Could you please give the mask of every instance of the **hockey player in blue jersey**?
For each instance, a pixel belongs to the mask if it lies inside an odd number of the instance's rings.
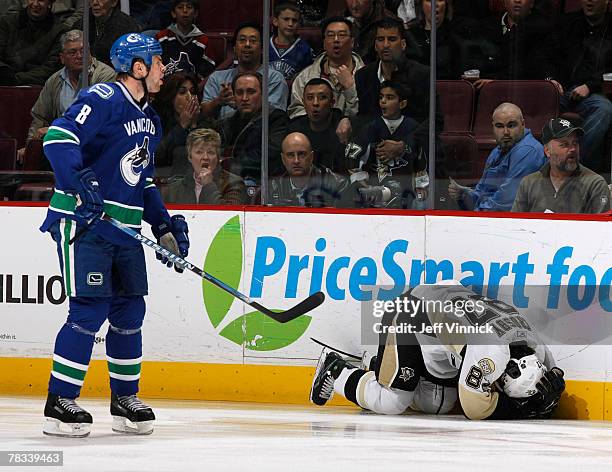
[[[106,214],[136,230],[140,230],[142,220],[150,224],[154,234],[163,246],[186,257],[189,246],[187,223],[181,215],[170,217],[153,182],[154,168],[154,153],[162,135],[161,125],[157,114],[147,103],[148,92],[158,92],[165,68],[161,60],[162,50],[157,40],[136,33],[120,36],[111,49],[111,61],[118,74],[117,82],[97,84],[82,92],[64,116],[54,121],[44,139],[44,150],[55,172],[56,187],[41,231],[48,231],[56,242],[66,294],[69,298],[69,315],[56,337],[43,432],[48,435],[82,437],[90,432],[93,417],[76,403],[87,371],[96,334],[105,320],[110,322],[105,339],[111,392],[111,412],[114,432],[151,434],[155,417],[153,410],[137,398],[142,352],[141,328],[145,312],[144,296],[148,290],[143,247],[101,218]]]

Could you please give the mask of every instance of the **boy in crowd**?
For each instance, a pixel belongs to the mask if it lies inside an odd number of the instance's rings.
[[[162,46],[163,52],[163,61],[166,66],[166,75],[181,71],[195,73],[201,78],[207,77],[215,68],[215,61],[206,55],[206,51],[208,43],[208,38],[195,24],[195,20],[198,16],[199,0],[173,0],[171,15],[175,22],[165,29],[157,33],[156,37]]]
[[[365,204],[371,205],[400,208],[414,208],[417,190],[422,200],[429,182],[425,171],[427,160],[422,149],[415,141],[414,132],[418,125],[416,121],[402,113],[408,104],[406,90],[401,84],[386,80],[381,86],[379,101],[382,114],[371,121],[355,140],[347,146],[346,154],[348,167],[353,169],[352,182],[360,182],[364,187],[359,190]],[[398,155],[394,146],[399,142],[403,143],[403,151]]]
[[[297,29],[301,19],[301,13],[297,5],[292,1],[282,1],[275,5],[273,14],[272,23],[275,29],[274,35],[270,38],[269,59],[270,65],[284,76],[285,80],[291,80],[299,72],[304,68],[313,63],[313,52],[309,44],[298,36]]]

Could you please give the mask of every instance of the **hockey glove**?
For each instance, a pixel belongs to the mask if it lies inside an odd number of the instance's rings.
[[[162,223],[159,227],[153,228],[153,232],[157,239],[159,244],[170,251],[180,255],[183,258],[187,257],[190,244],[188,236],[188,227],[187,223],[182,215],[173,215],[169,222]],[[166,257],[156,252],[156,258],[168,267],[172,267],[173,263]],[[175,264],[175,270],[181,274],[184,270]]]
[[[562,394],[565,388],[564,373],[561,369],[554,367],[551,370],[546,372],[537,384],[536,388],[538,391],[538,398],[537,402],[538,416],[541,418],[549,418],[559,402]]]
[[[85,168],[77,173],[73,181],[73,187],[76,191],[76,198],[77,202],[74,213],[77,217],[82,218],[91,229],[98,223],[103,214],[104,206],[104,201],[100,192],[99,184],[95,173],[89,168]]]

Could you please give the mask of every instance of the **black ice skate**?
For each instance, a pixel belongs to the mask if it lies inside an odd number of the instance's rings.
[[[314,377],[310,395],[310,399],[314,404],[322,406],[333,397],[334,389],[334,382],[338,377],[340,373],[348,364],[341,356],[334,352],[330,352],[326,355],[325,349],[320,358]]]
[[[91,415],[77,404],[74,399],[65,398],[49,393],[44,411],[45,419],[45,423],[43,427],[43,434],[52,436],[75,437],[79,438],[89,436],[93,420]]]
[[[118,396],[113,393],[111,399],[110,411],[113,418],[112,430],[120,433],[146,435],[152,433],[155,416],[151,408],[139,400],[136,395],[122,396]]]

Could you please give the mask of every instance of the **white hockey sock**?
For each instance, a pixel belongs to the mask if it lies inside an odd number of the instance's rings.
[[[346,396],[344,390],[347,381],[350,375],[355,371],[355,367],[350,367],[346,366],[341,372],[338,378],[334,382],[334,391],[342,396]]]

